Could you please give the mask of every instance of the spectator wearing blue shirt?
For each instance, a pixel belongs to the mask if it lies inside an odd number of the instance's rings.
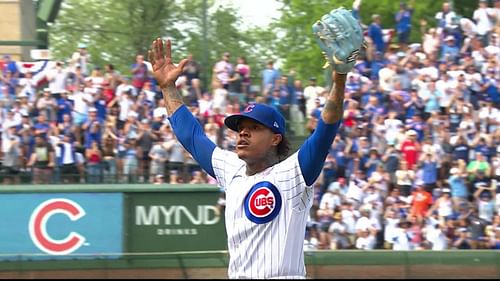
[[[99,87],[96,91],[94,95],[93,93],[94,99],[94,108],[95,108],[97,112],[97,116],[98,120],[106,120],[107,112],[107,108],[105,98],[103,94],[103,88]]]
[[[323,172],[323,181],[322,192],[325,192],[330,184],[333,182],[337,181],[337,180],[339,176],[339,172],[337,164],[335,158],[332,154],[328,153],[325,161],[322,172]]]
[[[11,55],[4,55],[3,60],[3,62],[6,67],[5,67],[3,75],[6,76],[7,72],[8,72],[12,73],[12,76],[15,77],[19,77],[19,69],[17,66],[17,65],[16,61],[12,60],[10,56]]]
[[[268,104],[273,107],[277,110],[279,111],[281,110],[280,105],[280,89],[278,88],[275,89],[273,91],[271,96],[270,94],[267,100],[268,100]]]
[[[421,142],[424,140],[425,133],[425,129],[426,125],[422,119],[420,115],[414,115],[410,121],[407,121],[407,125],[406,126],[407,130],[415,130],[417,133],[417,139],[420,143]]]
[[[7,98],[10,100],[14,100],[16,96],[16,89],[18,85],[18,80],[10,70],[7,70],[5,76],[0,76],[0,83],[2,83],[7,89],[8,96],[3,96],[3,98]]]
[[[379,71],[386,66],[388,62],[387,61],[384,57],[383,52],[379,51],[375,51],[374,57],[370,64],[371,75],[368,77],[372,80],[378,81],[379,79]]]
[[[371,94],[366,94],[362,96],[362,100],[367,97],[368,101],[365,105],[361,106],[365,109],[362,110],[363,117],[364,116],[370,125],[373,124],[378,116],[382,116],[386,114],[386,110],[382,103],[381,104],[378,98],[375,94],[369,93]]]
[[[337,175],[345,177],[345,171],[347,163],[346,149],[347,145],[345,141],[339,136],[336,136],[330,148],[329,153],[330,154],[334,157],[336,162],[338,171],[337,170]]]
[[[455,43],[455,37],[451,35],[448,35],[444,40],[444,44],[441,46],[440,61],[445,62],[459,63],[458,62],[460,54],[460,50],[459,48]]]
[[[411,22],[413,11],[413,9],[403,2],[401,2],[399,11],[395,15],[396,26],[396,30],[399,44],[400,44],[403,50],[406,50],[408,44],[411,31],[411,26],[412,28]]]
[[[385,43],[383,37],[383,30],[381,24],[381,19],[380,15],[376,14],[375,14],[373,15],[372,16],[372,23],[369,25],[368,30],[368,35],[371,39],[375,47],[375,50],[379,52],[384,53],[385,51]]]
[[[370,149],[368,158],[364,161],[364,167],[365,173],[367,178],[370,178],[373,172],[375,172],[378,166],[382,165],[382,161],[381,160],[378,152],[376,148],[371,148],[373,149]]]
[[[417,90],[413,87],[410,92],[410,100],[408,101],[404,104],[404,108],[406,109],[406,114],[405,116],[406,120],[411,120],[415,116],[422,116],[425,105],[423,100],[418,94]]]
[[[425,90],[421,96],[422,97],[424,102],[425,102],[424,115],[424,119],[426,119],[430,117],[432,112],[440,112],[440,109],[439,102],[443,94],[437,89],[434,81],[430,81],[427,86],[427,90]]]
[[[453,160],[457,160],[461,159],[467,163],[469,162],[469,152],[470,148],[465,139],[462,135],[459,135],[456,141],[455,145],[453,145],[453,150],[452,157],[453,155]]]
[[[360,8],[362,0],[354,0],[352,7],[352,16],[356,19],[360,20]]]
[[[276,84],[280,77],[280,71],[274,68],[274,63],[272,60],[268,60],[266,69],[263,70],[262,75],[262,91],[264,96],[268,96],[272,94],[276,85]]]
[[[86,149],[91,148],[91,145],[93,141],[95,141],[100,144],[101,142],[102,137],[101,126],[102,120],[99,120],[97,116],[97,109],[93,107],[89,109],[89,117],[87,121],[82,125],[82,131],[84,131],[84,145]]]
[[[283,116],[286,120],[290,120],[290,107],[292,100],[291,101],[292,98],[290,90],[288,83],[288,77],[286,76],[282,76],[279,85],[278,89],[279,91],[279,111]]]
[[[479,134],[478,134],[474,140],[472,142],[472,146],[475,153],[479,153],[486,157],[488,162],[491,162],[492,158],[496,153],[496,147],[490,146],[486,141],[485,137]]]
[[[345,89],[346,92],[352,92],[358,95],[361,89],[361,80],[358,74],[356,74],[350,73],[346,82]]]
[[[398,113],[398,119],[403,119],[405,115],[405,109],[404,105],[411,99],[410,93],[403,88],[402,83],[398,80],[394,82],[394,90],[390,92],[389,97],[389,106],[390,108]]]
[[[35,130],[35,135],[40,136],[47,140],[48,138],[47,132],[48,133],[50,129],[50,125],[49,124],[46,120],[46,115],[44,114],[39,114],[37,118],[37,122],[34,126]]]
[[[72,101],[68,99],[68,91],[67,93],[66,91],[61,93],[61,98],[57,99],[57,103],[56,120],[58,124],[63,123],[63,116],[65,115],[69,115],[71,116],[73,109],[73,103]]]
[[[483,83],[481,89],[482,93],[479,97],[479,101],[482,102],[492,102],[495,106],[499,106],[500,104],[500,97],[499,88],[498,86],[500,82],[496,78],[496,72],[495,68],[491,67],[487,69],[486,74],[483,79]]]
[[[422,170],[422,179],[424,183],[427,192],[432,193],[432,192],[436,187],[438,172],[437,161],[436,156],[430,153],[426,153],[423,157],[420,167]]]
[[[370,78],[371,74],[370,62],[367,60],[358,60],[355,65],[354,68],[356,71],[365,77]]]
[[[451,190],[451,195],[454,206],[457,211],[462,203],[467,201],[469,196],[468,187],[467,189],[466,181],[467,173],[461,173],[459,168],[454,167],[450,169],[450,175],[447,180],[447,184],[448,183]]]

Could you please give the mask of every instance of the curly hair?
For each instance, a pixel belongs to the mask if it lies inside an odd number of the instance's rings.
[[[278,144],[277,149],[277,154],[280,158],[284,158],[288,156],[291,148],[290,146],[290,142],[288,140],[285,136],[282,136],[282,139],[280,143]]]

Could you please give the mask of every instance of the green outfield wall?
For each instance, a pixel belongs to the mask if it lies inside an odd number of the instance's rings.
[[[172,278],[183,279],[206,278],[227,278],[228,255],[226,249],[226,238],[223,215],[219,215],[215,206],[220,193],[216,186],[204,185],[55,185],[45,186],[25,185],[19,186],[3,186],[0,190],[0,278]],[[471,278],[500,278],[500,252],[492,250],[438,251],[393,251],[379,250],[369,251],[309,251],[304,254],[309,278],[446,278],[454,279]]]

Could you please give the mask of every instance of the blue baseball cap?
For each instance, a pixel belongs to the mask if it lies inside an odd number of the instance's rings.
[[[242,119],[246,118],[251,119],[260,123],[272,130],[274,133],[281,134],[283,137],[285,133],[285,120],[283,116],[274,108],[270,106],[263,104],[258,103],[254,103],[247,106],[241,113],[232,115],[228,117],[224,120],[225,125],[232,130],[238,131],[238,125]]]

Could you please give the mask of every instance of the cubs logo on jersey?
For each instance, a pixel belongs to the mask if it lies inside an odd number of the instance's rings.
[[[244,206],[245,214],[249,220],[257,224],[264,224],[269,222],[276,218],[280,211],[282,203],[282,199],[280,194],[277,188],[271,183],[267,181],[263,181],[256,184],[252,187],[246,196],[244,202]]]

